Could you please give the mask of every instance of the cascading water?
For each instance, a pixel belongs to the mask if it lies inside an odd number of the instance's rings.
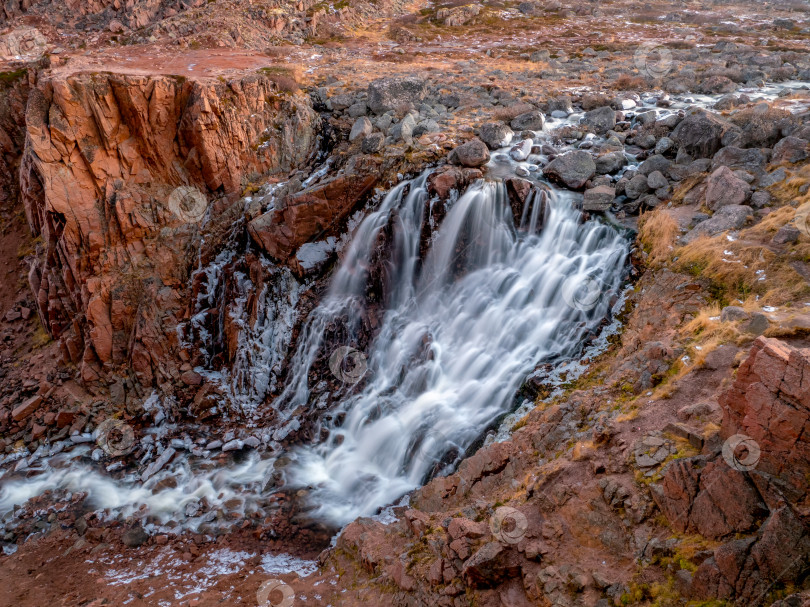
[[[325,328],[339,319],[347,326],[350,344],[361,340],[355,333],[369,305],[364,299],[374,244],[380,231],[391,221],[395,235],[388,265],[390,274],[381,329],[369,347],[367,369],[360,389],[344,398],[324,425],[328,440],[295,450],[287,475],[292,485],[310,487],[314,514],[339,524],[372,512],[421,484],[430,475],[457,463],[483,431],[511,409],[519,385],[538,363],[564,360],[580,353],[585,337],[609,314],[610,295],[618,292],[624,273],[628,242],[614,229],[592,220],[580,226],[580,214],[561,192],[544,206],[545,196],[535,196],[522,215],[522,230],[516,229],[503,183],[476,182],[452,205],[424,259],[419,260],[419,246],[428,198],[423,176],[391,191],[378,211],[370,215],[360,227],[324,299],[309,320],[293,364],[296,372],[279,402],[286,411],[307,403],[309,371],[324,343]],[[538,218],[545,207],[544,228],[537,232]]]
[[[278,423],[297,424],[299,414],[316,412],[315,442],[292,449],[284,470],[286,488],[309,488],[309,516],[337,525],[377,510],[434,476],[452,469],[487,428],[512,409],[521,383],[540,364],[574,359],[607,315],[623,280],[629,242],[614,229],[595,220],[583,224],[572,193],[552,190],[531,195],[516,222],[503,183],[480,180],[447,206],[445,219],[435,226],[437,200],[429,200],[426,174],[396,186],[356,229],[325,296],[303,325],[284,389],[274,403]],[[0,517],[8,517],[16,505],[47,490],[87,493],[90,506],[110,511],[106,516],[136,516],[149,519],[148,528],[206,529],[217,525],[223,509],[260,513],[272,509],[266,489],[282,453],[251,454],[224,468],[212,465],[202,444],[167,437],[176,426],[155,420],[158,426],[146,432],[144,462],[154,453],[178,450],[173,462],[147,480],[132,471],[115,480],[88,462],[90,451],[85,445],[60,454],[61,447],[28,459],[28,479],[6,479],[0,490]],[[256,303],[260,322],[243,328],[233,369],[221,378],[232,398],[258,400],[281,375],[280,358],[289,341],[300,284],[287,271],[271,281],[282,290],[274,296],[262,290]],[[253,284],[244,276],[236,276],[236,297],[229,303],[237,315]],[[208,269],[208,298],[219,283],[219,267],[233,259],[233,251],[224,253]],[[344,383],[330,393],[334,378],[319,377],[325,356]],[[347,355],[362,369],[341,370],[339,358]],[[265,434],[261,443],[281,447]],[[276,441],[287,434],[277,425]],[[206,300],[203,309],[220,303]]]

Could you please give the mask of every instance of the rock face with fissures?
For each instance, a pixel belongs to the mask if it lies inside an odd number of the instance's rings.
[[[42,240],[29,276],[42,319],[53,336],[61,339],[64,357],[81,366],[84,380],[96,379],[105,367],[130,364],[142,382],[148,385],[176,346],[173,329],[185,308],[179,293],[184,288],[202,225],[214,230],[219,217],[228,217],[229,201],[240,195],[246,177],[294,168],[308,157],[314,144],[317,119],[307,97],[280,93],[271,81],[258,74],[227,82],[166,76],[151,77],[104,74],[80,74],[41,82],[30,94],[26,115],[26,142],[22,160],[21,191],[30,227]]]

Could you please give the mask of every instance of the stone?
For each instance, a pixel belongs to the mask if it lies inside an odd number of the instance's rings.
[[[43,403],[43,397],[40,395],[35,395],[14,408],[12,412],[12,419],[18,422],[22,421],[34,413]]]
[[[349,136],[349,141],[353,142],[360,138],[364,138],[371,134],[373,127],[371,122],[367,117],[363,116],[356,119]]]
[[[284,204],[252,220],[248,225],[248,233],[257,245],[272,257],[280,261],[285,261],[302,245],[325,230],[346,218],[354,209],[373,189],[377,182],[378,176],[364,171],[351,175],[340,175],[286,198]]]
[[[611,207],[615,197],[615,189],[613,186],[603,185],[585,191],[583,202],[583,211],[595,211],[599,212],[607,210]]]
[[[605,106],[586,112],[582,122],[597,134],[602,135],[616,126],[616,113],[610,106]]]
[[[489,162],[490,158],[489,150],[486,144],[478,138],[475,138],[455,148],[450,154],[449,158],[452,163],[467,167],[477,168],[484,165]]]
[[[784,162],[791,163],[796,163],[808,158],[808,140],[788,136],[781,140],[774,146],[772,156],[772,163],[779,163]]]
[[[736,306],[726,306],[721,310],[721,314],[720,316],[721,322],[735,322],[741,320],[746,320],[750,318],[750,316],[742,307]]]
[[[531,152],[533,145],[532,139],[526,139],[511,148],[509,154],[512,159],[521,162],[527,160]]]
[[[756,313],[751,316],[750,320],[743,328],[744,332],[755,335],[761,335],[769,328],[770,322],[764,314],[760,313]]]
[[[636,174],[625,186],[625,195],[632,200],[636,200],[649,191],[649,187],[647,177],[641,174]]]
[[[539,111],[531,111],[519,115],[512,120],[510,124],[511,128],[516,131],[530,130],[535,131],[540,131],[544,128],[545,120],[543,113]]]
[[[574,150],[561,155],[552,160],[543,170],[544,175],[551,180],[564,185],[572,190],[581,189],[596,174],[596,167],[592,156],[584,150]]]
[[[416,105],[425,101],[430,94],[426,83],[423,79],[415,77],[390,77],[376,80],[369,84],[367,105],[372,112],[379,115],[391,110],[396,110],[407,103]]]
[[[617,151],[615,152],[611,152],[598,156],[595,161],[596,173],[600,175],[611,174],[616,173],[626,165],[628,161],[624,153]]]
[[[361,152],[364,154],[374,154],[382,150],[385,141],[385,137],[383,133],[377,132],[371,134],[364,138],[361,144]]]
[[[725,166],[731,169],[742,169],[750,172],[754,174],[761,174],[768,160],[766,155],[758,148],[745,149],[732,146],[728,146],[723,148],[715,154],[712,160],[711,167],[714,171],[721,166]]]
[[[480,139],[491,149],[497,149],[508,146],[512,141],[514,133],[509,126],[501,122],[485,123],[480,129]]]
[[[752,212],[751,207],[743,205],[729,205],[720,208],[711,218],[700,223],[683,237],[683,241],[686,245],[701,236],[714,236],[721,233],[732,230],[737,230],[743,227]]]
[[[781,167],[763,176],[759,180],[759,186],[762,188],[766,188],[774,185],[783,181],[787,178],[787,174],[784,167]]]
[[[741,205],[745,203],[750,196],[750,188],[747,183],[734,173],[728,167],[722,166],[712,173],[708,178],[705,198],[707,206],[712,210],[717,210],[722,207],[730,205]]]
[[[666,174],[672,164],[671,161],[660,155],[652,155],[639,165],[638,170],[639,174],[647,176],[656,171]]]
[[[729,132],[739,130],[738,128],[712,113],[701,109],[692,109],[687,114],[674,130],[671,135],[672,140],[683,150],[694,158],[711,158],[723,145],[723,139]]]
[[[668,181],[660,171],[654,171],[647,176],[647,182],[650,189],[656,190],[668,187],[669,183]]]
[[[498,542],[490,542],[485,544],[464,563],[462,570],[462,575],[467,584],[476,588],[494,587],[506,579],[519,575],[520,569],[519,564],[513,563],[507,548]]]
[[[795,226],[789,225],[784,225],[777,231],[772,240],[773,243],[778,245],[787,244],[792,244],[797,242],[801,233]]]
[[[126,531],[122,536],[121,540],[124,545],[132,548],[140,546],[148,541],[149,536],[143,528],[139,525]]]

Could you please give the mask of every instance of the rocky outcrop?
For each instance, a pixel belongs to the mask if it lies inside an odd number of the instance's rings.
[[[30,89],[27,69],[21,68],[15,71],[7,72],[0,81],[0,208],[13,208],[19,196],[19,166],[25,142],[25,109]]]
[[[724,410],[723,435],[743,434],[752,438],[760,447],[756,471],[780,478],[796,491],[801,492],[810,473],[810,349],[796,349],[779,340],[759,337],[754,343],[749,356],[741,365],[733,386],[720,397],[720,403]]]
[[[232,81],[192,81],[179,77],[143,77],[106,74],[81,74],[62,79],[47,79],[31,92],[26,113],[27,136],[21,171],[22,196],[31,228],[44,242],[29,277],[45,327],[61,341],[64,358],[81,366],[85,381],[120,366],[130,366],[143,384],[164,381],[173,374],[170,353],[179,349],[174,329],[185,308],[179,293],[185,288],[190,260],[196,255],[200,221],[207,215],[206,231],[215,231],[219,221],[232,222],[230,202],[237,198],[248,179],[294,167],[307,158],[314,144],[317,118],[305,97],[281,94],[272,82],[259,74]]]
[[[806,518],[807,509],[806,480],[810,471],[810,383],[804,374],[810,367],[810,349],[797,349],[779,340],[759,337],[739,369],[734,384],[718,398],[724,414],[721,436],[726,439],[721,452],[673,461],[667,467],[661,484],[654,487],[653,496],[672,527],[682,533],[697,533],[711,539],[731,539],[714,550],[712,555],[700,564],[691,583],[691,594],[697,598],[716,598],[733,600],[735,605],[759,604],[777,583],[795,580],[810,564],[810,530]]]

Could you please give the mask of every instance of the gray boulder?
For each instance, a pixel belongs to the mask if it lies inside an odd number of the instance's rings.
[[[372,132],[373,128],[371,121],[367,117],[363,116],[356,120],[349,135],[349,141],[353,142],[360,138],[365,138]]]
[[[481,126],[479,136],[490,149],[498,149],[509,145],[512,141],[514,133],[508,125],[500,122],[487,123]]]
[[[615,191],[614,187],[607,185],[601,185],[585,191],[584,195],[583,206],[583,211],[594,211],[601,212],[609,209],[615,198]]]
[[[707,181],[706,196],[706,205],[712,210],[717,210],[722,207],[730,205],[741,205],[749,199],[751,194],[749,185],[727,167],[723,166],[716,170],[708,177]]]
[[[511,128],[517,131],[530,130],[538,131],[543,129],[545,122],[544,115],[539,111],[531,111],[519,115],[512,120],[510,124]]]
[[[789,136],[779,141],[773,148],[772,162],[777,163],[784,162],[793,163],[800,162],[808,157],[808,141],[804,139]]]
[[[467,167],[480,167],[487,163],[490,159],[490,155],[489,150],[486,144],[478,138],[475,138],[455,148],[450,154],[449,158],[452,163]]]
[[[683,242],[687,244],[702,236],[714,236],[730,230],[738,230],[744,226],[748,216],[752,214],[751,207],[743,205],[730,205],[721,208],[709,219],[700,223],[683,237]]]
[[[396,77],[378,79],[368,85],[368,99],[367,104],[371,111],[378,115],[397,108],[407,103],[416,105],[426,100],[429,95],[429,91],[425,81],[416,77]]]
[[[559,156],[549,163],[543,170],[544,174],[552,181],[562,184],[571,189],[581,189],[591,177],[595,176],[596,170],[595,162],[589,153],[583,150],[575,150]]]
[[[596,168],[596,173],[601,175],[610,174],[617,172],[627,164],[627,158],[623,152],[616,151],[604,154],[596,158],[595,162]]]
[[[707,111],[700,109],[694,109],[689,112],[673,131],[671,137],[677,145],[694,158],[711,158],[722,146],[723,137],[731,131],[739,131],[739,128]]]
[[[637,174],[625,184],[625,195],[632,200],[636,200],[649,191],[649,187],[647,178],[645,175]]]
[[[616,126],[616,113],[610,106],[605,106],[586,112],[584,117],[582,123],[598,134],[604,134]]]

